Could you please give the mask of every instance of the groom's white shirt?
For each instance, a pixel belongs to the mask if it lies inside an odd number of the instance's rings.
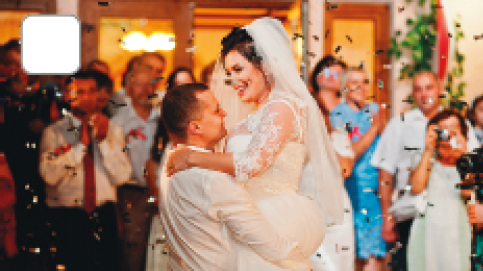
[[[170,270],[234,270],[236,266],[236,251],[232,250],[229,238],[233,238],[242,243],[248,244],[260,255],[269,261],[280,266],[288,267],[292,263],[291,258],[297,262],[301,255],[295,244],[277,235],[272,227],[259,212],[249,194],[227,174],[200,168],[194,168],[176,173],[168,179],[163,166],[158,174],[161,178],[160,185],[160,210],[162,221],[167,237]],[[206,150],[190,146],[193,150],[208,152]]]

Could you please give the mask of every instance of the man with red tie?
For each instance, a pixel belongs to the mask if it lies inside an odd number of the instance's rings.
[[[65,111],[62,119],[51,125],[44,131],[41,143],[40,172],[46,183],[46,201],[49,208],[47,225],[52,235],[49,246],[51,255],[49,265],[55,270],[63,267],[67,270],[119,270],[118,237],[118,222],[115,204],[117,200],[117,187],[127,182],[131,174],[131,167],[128,157],[123,151],[125,144],[122,128],[110,122],[106,116],[96,111],[98,84],[96,74],[89,71],[81,71],[67,79],[67,91],[65,95],[71,106],[71,112]]]

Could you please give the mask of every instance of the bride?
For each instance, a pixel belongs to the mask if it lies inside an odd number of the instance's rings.
[[[193,151],[184,147],[177,147],[167,161],[167,172],[169,176],[176,172],[192,167],[206,168],[231,174],[251,195],[262,213],[280,234],[298,243],[307,258],[300,264],[305,264],[307,269],[311,268],[309,256],[314,253],[323,241],[326,223],[340,224],[343,218],[342,179],[338,161],[330,142],[320,110],[301,79],[290,46],[290,39],[279,20],[267,17],[256,20],[243,28],[235,27],[222,41],[221,63],[213,76],[212,90],[219,98],[231,121],[244,119],[231,130],[226,143],[225,153],[205,153]],[[249,248],[235,243],[238,260],[236,270],[280,270],[276,266],[262,259]],[[247,104],[255,105],[256,110],[253,114],[243,117]],[[225,77],[231,84],[229,89],[223,88]],[[232,98],[236,92],[239,98]]]

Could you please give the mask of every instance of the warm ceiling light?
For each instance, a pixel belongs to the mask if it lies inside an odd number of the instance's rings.
[[[120,45],[124,50],[131,51],[170,51],[174,49],[175,45],[175,39],[174,35],[160,32],[153,32],[148,38],[142,31],[133,31],[128,33],[123,37]]]
[[[175,39],[174,35],[160,32],[155,32],[151,34],[152,35],[148,38],[148,42],[147,45],[145,49],[147,51],[158,51],[156,50],[165,51],[170,51],[174,49],[175,47]]]
[[[145,47],[147,43],[147,38],[145,34],[139,31],[132,31],[127,34],[122,38],[122,42],[120,44],[121,48],[128,51],[139,51],[144,50]]]

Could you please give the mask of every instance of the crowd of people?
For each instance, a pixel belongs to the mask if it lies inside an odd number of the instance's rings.
[[[483,227],[483,204],[464,205],[470,193],[454,186],[462,181],[456,167],[457,159],[483,145],[483,96],[477,97],[465,112],[443,107],[441,101],[444,89],[438,76],[430,71],[420,71],[413,75],[412,94],[414,107],[387,120],[389,104],[369,102],[370,79],[366,70],[353,67],[330,55],[322,58],[313,69],[308,87],[300,79],[285,32],[277,20],[263,17],[244,28],[235,27],[223,40],[220,59],[204,68],[198,83],[191,69],[177,66],[164,80],[166,61],[160,52],[146,52],[129,59],[122,80],[122,88],[115,91],[109,64],[101,60],[94,60],[73,75],[46,77],[26,74],[20,66],[20,41],[12,40],[2,46],[0,57],[1,132],[0,151],[0,270],[169,270],[202,270],[382,270],[384,259],[390,254],[392,270],[470,270],[471,224]],[[232,107],[254,104],[252,114],[236,116],[238,124],[227,131],[224,122],[227,112],[243,112]],[[226,105],[220,97],[228,92],[233,93],[233,102]],[[482,240],[478,246],[479,257],[483,252]],[[473,238],[482,237],[478,229]],[[218,150],[219,141],[227,143]],[[448,138],[440,138],[445,130]]]

